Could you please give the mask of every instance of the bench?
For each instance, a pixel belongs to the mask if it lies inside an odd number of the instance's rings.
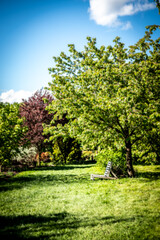
[[[118,179],[118,178],[114,173],[111,168],[112,168],[112,163],[113,162],[109,161],[106,168],[104,175],[91,174],[91,180],[94,180],[94,178],[109,179]],[[110,174],[111,173],[113,177],[108,176],[110,175]]]

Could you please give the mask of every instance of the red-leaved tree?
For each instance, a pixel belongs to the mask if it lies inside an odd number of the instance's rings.
[[[43,123],[49,124],[54,114],[49,114],[47,110],[45,109],[47,105],[53,101],[53,98],[47,91],[39,90],[32,96],[27,100],[22,99],[24,100],[20,106],[20,116],[24,118],[24,125],[28,127],[28,130],[25,136],[22,140],[22,144],[29,144],[34,145],[37,149],[38,156],[43,151],[46,146],[47,143],[44,143],[44,140],[49,136],[44,136],[43,133]],[[47,101],[43,102],[45,101],[42,99],[47,99]]]

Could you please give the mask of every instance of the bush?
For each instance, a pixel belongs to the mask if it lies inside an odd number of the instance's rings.
[[[134,150],[133,153],[133,160],[134,164],[147,165],[155,165],[159,162],[157,162],[157,157],[155,152],[148,152],[144,150],[138,151],[140,150]]]
[[[82,153],[82,157],[85,162],[93,162],[91,163],[95,162],[94,158],[95,154],[95,151],[87,150],[83,150]]]
[[[36,160],[35,158],[37,150],[36,147],[32,146],[31,147],[21,148],[19,148],[19,153],[15,156],[12,158],[12,166],[15,165],[19,164],[25,166],[36,166]]]
[[[95,157],[96,160],[98,165],[102,167],[106,167],[108,162],[111,161],[112,163],[112,168],[115,173],[115,174],[120,175],[126,175],[126,167],[125,156],[125,152],[123,148],[122,149],[118,149],[108,148],[109,149],[104,149],[99,152]]]

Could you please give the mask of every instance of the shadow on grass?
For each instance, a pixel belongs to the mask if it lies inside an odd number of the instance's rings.
[[[144,178],[148,180],[149,181],[156,180],[160,179],[160,172],[153,172],[149,171],[151,172],[138,172],[136,173],[136,177],[140,178]]]
[[[34,169],[32,170],[37,171],[43,170],[41,171],[50,170],[66,170],[81,169],[93,167],[93,164],[83,164],[81,165],[69,165],[53,166],[41,166],[37,167]]]
[[[25,173],[27,174],[22,176],[18,175],[14,177],[13,176],[9,176],[9,177],[5,175],[0,177],[0,192],[2,191],[6,191],[16,189],[20,189],[27,186],[34,185],[39,185],[39,184],[43,185],[47,184],[48,185],[62,184],[66,183],[66,184],[79,182],[80,183],[91,180],[90,179],[88,174],[67,174],[67,171],[68,170],[89,168],[93,166],[93,164],[91,165],[87,165],[83,164],[85,165],[75,165],[55,166],[48,166],[38,167],[35,169]],[[61,173],[60,173],[56,171],[60,170],[58,171],[65,170],[65,171]],[[52,170],[56,172],[51,172]]]
[[[77,174],[79,175],[73,174],[52,174],[48,173],[50,174],[29,174],[26,176],[19,176],[3,180],[1,180],[0,185],[0,192],[5,191],[17,189],[21,189],[24,187],[28,186],[45,185],[49,186],[50,185],[54,186],[54,185],[78,183],[82,183],[88,181],[90,181],[89,175],[87,174]]]
[[[78,228],[94,227],[98,225],[108,225],[123,222],[131,222],[135,220],[135,218],[118,218],[109,216],[102,218],[97,218],[93,220],[86,218],[82,219],[78,218],[74,215],[70,214],[66,212],[55,214],[51,216],[36,216],[32,215],[12,217],[10,216],[6,217],[4,216],[0,216],[0,235],[1,239],[17,239],[15,240],[22,239],[48,239],[51,237],[60,237],[66,235],[66,239],[70,239],[70,237],[75,235]]]

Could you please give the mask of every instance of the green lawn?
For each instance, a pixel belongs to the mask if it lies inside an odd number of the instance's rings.
[[[4,180],[1,175],[0,182],[0,239],[43,239],[106,240],[117,240],[144,239],[148,240],[151,239],[156,240],[160,239],[160,166],[136,166],[137,178],[133,179],[103,180],[97,179],[91,182],[90,173],[104,173],[104,170],[100,170],[93,165],[70,165],[72,166],[42,168],[32,171],[22,172],[10,178]]]

